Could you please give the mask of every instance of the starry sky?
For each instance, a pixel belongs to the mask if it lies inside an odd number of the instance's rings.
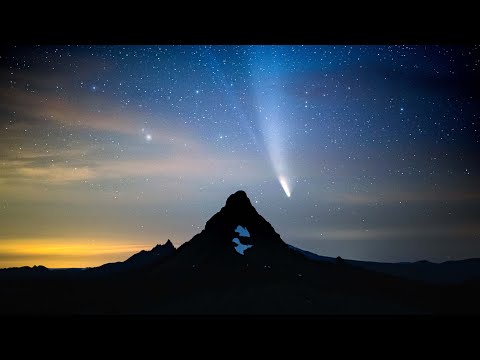
[[[243,188],[260,214],[266,218],[287,243],[322,255],[374,261],[442,261],[480,256],[480,121],[479,92],[480,46],[338,46],[264,45],[64,46],[3,46],[0,53],[0,267],[16,266],[83,267],[124,260],[134,253],[171,239],[177,247],[202,230],[206,221],[224,205],[228,195]]]

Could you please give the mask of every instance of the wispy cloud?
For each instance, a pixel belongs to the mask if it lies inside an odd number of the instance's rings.
[[[478,201],[480,198],[480,192],[464,191],[454,191],[451,190],[447,191],[393,191],[382,193],[375,192],[367,193],[339,193],[337,196],[339,202],[349,205],[356,205],[380,203],[387,204],[397,203],[400,204],[420,202],[428,202],[449,201],[453,202],[474,201]]]
[[[28,92],[23,90],[15,89],[6,89],[0,89],[0,106],[4,111],[15,112],[18,118],[30,119],[30,122],[35,121],[46,121],[68,126],[72,128],[98,130],[129,135],[138,134],[140,126],[138,120],[139,112],[132,112],[121,108],[121,106],[115,107],[99,101],[93,98],[90,104],[80,104],[73,100],[69,100],[62,98],[55,94],[48,95]],[[162,137],[162,132],[157,135]]]
[[[25,180],[54,184],[60,184],[95,179],[111,179],[127,177],[141,177],[160,176],[166,178],[183,177],[187,178],[238,177],[248,180],[257,178],[265,167],[260,159],[253,160],[247,156],[248,161],[244,161],[237,153],[218,160],[218,156],[214,156],[216,149],[203,144],[192,134],[171,127],[164,129],[157,126],[147,129],[153,138],[147,145],[141,131],[142,123],[141,118],[144,114],[102,104],[101,110],[95,110],[95,106],[87,106],[84,99],[82,105],[73,99],[61,98],[52,91],[39,93],[5,87],[0,89],[0,108],[6,112],[16,112],[16,124],[8,126],[9,144],[0,144],[0,153],[3,157],[2,162],[3,170],[0,174],[0,179]],[[74,136],[65,143],[58,143],[62,137],[57,136],[53,137],[47,153],[46,148],[27,143],[24,131],[36,127],[41,127],[45,131],[58,131],[58,124],[66,128],[65,132],[72,133],[76,131],[103,131],[113,135],[122,135],[128,148],[120,157],[108,142],[101,143],[90,141],[88,136],[76,142]],[[20,150],[16,139],[22,139],[22,145]],[[92,98],[92,104],[99,100]],[[47,82],[46,78],[39,82]],[[16,149],[12,151],[14,142]]]
[[[73,181],[81,181],[91,179],[95,177],[95,175],[92,169],[86,167],[80,168],[75,168],[60,166],[52,166],[48,168],[34,168],[24,167],[17,170],[20,176],[41,181],[52,183],[67,183]]]
[[[480,233],[480,226],[473,223],[468,225],[447,224],[447,225],[433,227],[429,226],[407,227],[387,227],[368,228],[370,229],[356,227],[354,228],[341,228],[305,229],[298,229],[295,235],[294,239],[317,240],[331,240],[340,241],[363,240],[384,240],[386,241],[394,239],[426,238],[459,237],[471,236]]]

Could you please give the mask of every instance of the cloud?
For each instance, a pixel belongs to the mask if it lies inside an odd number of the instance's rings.
[[[443,201],[458,202],[474,202],[480,200],[480,192],[468,191],[444,191],[440,192],[430,191],[390,191],[392,192],[378,193],[339,193],[337,196],[338,202],[350,205],[360,204],[367,204],[380,203],[385,204],[400,203],[433,202]]]
[[[415,238],[443,238],[448,237],[452,239],[459,237],[472,237],[476,234],[480,233],[480,226],[474,223],[467,225],[460,225],[450,224],[434,227],[430,226],[402,227],[393,227],[361,228],[348,228],[340,229],[336,228],[312,229],[299,229],[295,235],[295,239],[316,240],[333,240],[337,241],[364,240],[384,240],[403,239],[405,240]]]
[[[81,181],[91,179],[95,177],[95,175],[92,169],[86,167],[80,168],[75,168],[60,166],[52,166],[48,168],[31,168],[27,167],[19,168],[17,171],[20,176],[32,179],[35,179],[35,181],[39,181],[51,183],[57,183],[61,184],[73,181]]]
[[[115,159],[116,149],[101,150],[87,143],[76,144],[76,148],[63,150],[59,149],[53,150],[48,153],[35,151],[31,146],[23,149],[20,153],[4,151],[6,157],[0,164],[3,170],[0,174],[0,179],[9,180],[28,180],[32,182],[46,182],[58,184],[95,179],[99,180],[143,177],[163,177],[164,179],[181,178],[194,181],[201,179],[236,178],[245,181],[253,181],[265,176],[265,166],[264,159],[247,154],[227,154],[220,159],[214,155],[214,149],[200,144],[192,138],[187,139],[183,137],[184,143],[169,140],[167,144],[149,144],[142,147],[132,147],[121,158]],[[148,146],[148,152],[144,149]]]
[[[248,181],[258,179],[266,173],[264,160],[253,154],[227,153],[219,159],[215,148],[201,143],[196,136],[179,129],[153,127],[148,130],[153,139],[147,144],[141,131],[140,123],[141,113],[124,113],[117,110],[94,112],[66,100],[56,99],[45,99],[38,94],[33,94],[14,89],[0,89],[3,96],[0,105],[4,110],[17,111],[17,117],[24,121],[9,126],[8,141],[0,145],[0,152],[3,156],[1,179],[16,179],[59,184],[95,179],[110,179],[130,177],[146,177],[183,178],[193,180],[219,178],[236,178]],[[52,131],[52,140],[48,139],[49,147],[43,144],[34,145],[23,132],[35,127],[41,127],[43,131]],[[99,130],[115,136],[116,143],[102,139],[98,141],[84,134],[78,134],[80,130],[87,131],[91,130],[96,138]],[[63,134],[56,134],[59,124],[66,127]],[[120,153],[117,143],[123,145],[126,150]]]
[[[16,88],[5,88],[0,88],[0,110],[4,113],[10,113],[15,112],[17,127],[28,128],[40,127],[45,130],[46,126],[58,131],[59,125],[70,131],[77,131],[81,130],[106,132],[112,135],[129,135],[143,140],[141,129],[145,127],[144,122],[154,117],[161,118],[167,116],[160,114],[152,114],[142,110],[122,106],[103,95],[83,94],[79,99],[66,96],[61,97],[54,92],[46,93],[34,93]],[[167,129],[157,125],[160,121],[152,121],[148,130],[155,143],[173,143],[194,145],[184,128],[181,132],[171,127]],[[0,122],[7,124],[7,116],[0,116]],[[16,127],[11,125],[7,127],[14,129]],[[9,137],[15,134],[10,133]]]
[[[121,108],[105,107],[105,105],[99,105],[99,100],[93,100],[89,107],[87,104],[78,104],[73,101],[60,98],[56,95],[42,95],[17,89],[6,89],[4,88],[0,90],[0,106],[4,111],[15,112],[18,117],[29,122],[32,126],[41,124],[44,126],[40,121],[45,121],[62,124],[74,128],[80,128],[105,131],[123,134],[135,134],[139,132],[139,125],[134,119],[139,115],[126,112],[128,111],[123,112]]]
[[[143,113],[123,110],[119,107],[107,107],[102,104],[103,110],[95,111],[89,106],[48,93],[43,95],[13,88],[1,88],[0,93],[0,109],[8,112],[15,111],[17,122],[8,126],[8,137],[6,142],[0,145],[0,152],[3,156],[1,181],[16,179],[60,185],[75,182],[96,179],[111,179],[129,177],[145,177],[160,176],[166,178],[176,178],[181,177],[193,179],[219,177],[237,177],[248,180],[258,178],[265,166],[259,159],[252,161],[250,155],[245,155],[246,161],[240,159],[238,153],[219,160],[215,153],[216,149],[200,143],[194,135],[170,127],[166,129],[153,126],[147,130],[153,139],[147,144],[141,131]],[[53,134],[46,147],[43,143],[34,146],[25,134],[34,127]],[[100,130],[112,136],[128,150],[120,154],[117,145],[105,140],[99,135]],[[79,131],[90,131],[102,140],[97,141],[82,133],[79,138]],[[98,99],[92,99],[92,103],[98,103]]]
[[[252,180],[257,180],[264,177],[264,164],[260,161],[256,160],[242,161],[234,156],[224,159],[215,159],[206,149],[202,153],[190,154],[185,153],[165,158],[141,160],[113,161],[99,163],[95,170],[98,177],[103,178],[136,177],[136,176],[149,177],[159,176],[167,178],[177,178],[181,177],[187,180],[195,181],[200,179],[227,178],[236,178],[247,181]]]

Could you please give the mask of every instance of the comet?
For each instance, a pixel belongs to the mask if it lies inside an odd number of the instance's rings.
[[[289,199],[292,193],[291,170],[288,164],[288,156],[287,151],[289,147],[288,139],[290,138],[289,116],[284,110],[284,105],[288,95],[284,90],[286,81],[278,63],[282,49],[281,47],[273,48],[255,47],[250,54],[250,58],[252,65],[251,69],[254,80],[254,91],[259,123],[265,146],[269,156],[272,167],[281,187]]]
[[[279,181],[284,191],[288,198],[289,196],[290,198],[291,194],[287,180],[287,179],[282,176],[280,176],[279,179]]]
[[[288,198],[290,198],[292,189],[289,181],[290,177],[290,171],[287,165],[286,140],[287,125],[279,120],[278,114],[275,115],[263,117],[261,124],[264,136],[265,143],[272,167],[281,186]]]

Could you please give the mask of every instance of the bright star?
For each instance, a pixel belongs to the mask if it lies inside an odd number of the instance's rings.
[[[152,135],[151,134],[147,134],[145,137],[145,138],[147,141],[151,141],[152,139]]]

